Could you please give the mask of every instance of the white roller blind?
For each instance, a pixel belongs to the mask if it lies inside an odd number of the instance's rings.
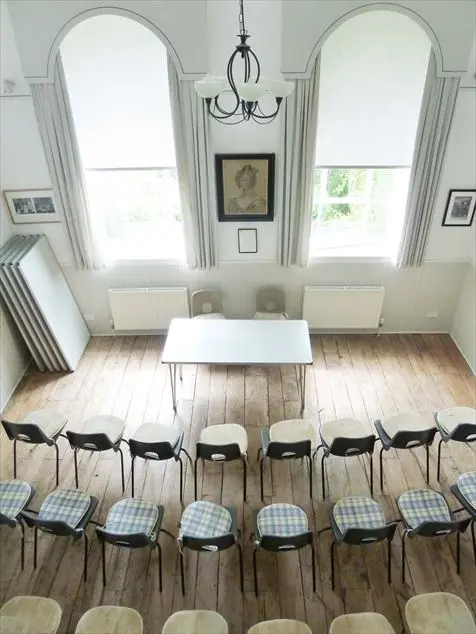
[[[91,18],[76,26],[66,37],[61,46],[61,50],[84,168],[139,167],[171,167],[176,165],[169,97],[166,50],[161,41],[146,28],[130,19],[109,15]]]
[[[430,41],[423,29],[409,18],[394,11],[370,11],[354,17],[336,29],[322,47],[316,158],[316,166],[407,166],[411,165],[414,143],[430,50]]]

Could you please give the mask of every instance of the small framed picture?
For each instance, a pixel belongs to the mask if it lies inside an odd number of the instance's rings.
[[[238,231],[238,250],[240,254],[255,254],[258,252],[257,233],[257,228],[239,228]]]
[[[216,154],[215,159],[217,194],[218,221],[272,221],[274,216],[274,176],[275,154]]]
[[[39,190],[12,190],[3,192],[14,224],[27,224],[40,223],[61,222],[56,209],[52,190],[48,189],[41,189]]]
[[[442,226],[462,226],[467,227],[471,226],[475,214],[476,200],[476,190],[461,190],[451,189],[449,193],[447,201],[446,208],[442,223]]]

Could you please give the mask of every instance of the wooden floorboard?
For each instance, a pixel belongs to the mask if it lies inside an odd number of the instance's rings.
[[[472,609],[476,610],[476,578],[469,530],[462,538],[462,575],[455,573],[455,536],[438,540],[408,540],[406,584],[401,584],[401,541],[398,530],[392,546],[393,584],[386,582],[386,551],[381,544],[364,549],[343,545],[337,549],[336,592],[330,584],[330,533],[317,537],[317,531],[328,526],[327,501],[322,500],[320,456],[314,460],[314,495],[310,500],[308,466],[303,463],[264,463],[264,503],[291,502],[303,507],[316,534],[317,593],[312,592],[311,550],[276,555],[260,552],[258,558],[259,597],[254,594],[251,535],[253,528],[253,510],[261,507],[257,451],[260,444],[260,428],[286,418],[299,418],[299,400],[293,368],[261,368],[185,366],[178,392],[178,410],[173,412],[167,367],[159,363],[165,339],[159,336],[139,337],[93,337],[75,373],[57,375],[30,373],[24,377],[3,414],[17,420],[33,409],[48,407],[67,413],[70,428],[77,429],[85,418],[98,413],[112,414],[126,419],[126,438],[143,422],[158,422],[184,429],[184,445],[192,455],[203,427],[224,422],[246,425],[249,442],[247,502],[243,503],[242,466],[238,463],[199,465],[198,497],[236,507],[244,552],[244,596],[239,592],[238,551],[200,554],[185,551],[186,596],[182,597],[176,541],[162,534],[164,591],[159,593],[157,552],[146,549],[130,551],[106,547],[108,584],[103,588],[101,572],[101,548],[90,526],[88,583],[82,583],[82,544],[40,533],[37,570],[33,570],[33,534],[27,529],[26,568],[21,571],[18,532],[0,526],[0,603],[22,593],[54,597],[63,607],[60,633],[72,632],[82,613],[99,604],[117,604],[135,608],[142,614],[146,633],[157,634],[172,611],[197,608],[219,610],[228,621],[231,634],[240,634],[260,619],[293,618],[307,621],[315,633],[325,631],[334,617],[345,612],[375,610],[385,614],[397,632],[404,632],[403,610],[406,601],[416,593],[444,590],[461,596]],[[431,412],[454,404],[476,406],[476,381],[452,340],[447,335],[312,336],[313,366],[307,372],[306,413],[317,425],[337,417],[355,417],[371,429],[372,422],[382,416],[413,409]],[[389,520],[397,517],[396,496],[410,488],[426,487],[425,453],[421,448],[414,450],[384,453],[384,490],[379,487],[378,450],[374,457],[374,497],[381,503]],[[165,505],[163,527],[175,535],[183,509],[178,496],[179,464],[136,461],[136,496]],[[103,522],[111,505],[122,497],[118,454],[79,453],[80,487],[100,499],[95,519]],[[30,507],[35,508],[54,487],[54,452],[50,447],[18,444],[18,476],[35,485],[37,493]],[[325,464],[331,502],[345,495],[369,495],[369,460],[332,457]],[[436,441],[430,453],[430,485],[445,495],[453,508],[459,506],[448,491],[458,474],[475,468],[475,447],[452,443],[442,446],[442,482],[436,483]],[[67,442],[60,438],[60,482],[63,487],[74,487],[73,456]],[[0,477],[12,478],[12,444],[0,430]],[[185,459],[185,504],[193,501],[193,472]],[[130,494],[130,457],[125,454],[126,496]]]

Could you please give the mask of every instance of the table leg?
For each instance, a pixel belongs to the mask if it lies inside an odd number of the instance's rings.
[[[169,364],[169,373],[170,377],[171,387],[173,406],[174,411],[176,412],[177,408],[176,397],[176,371],[177,367],[176,364]]]
[[[306,380],[306,375],[307,365],[302,365],[304,366],[300,366],[301,386],[301,412],[303,412],[305,408],[305,402]]]

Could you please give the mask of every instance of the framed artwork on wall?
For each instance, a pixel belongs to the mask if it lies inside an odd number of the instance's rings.
[[[460,189],[462,190],[451,189],[448,196],[445,213],[442,222],[442,226],[463,226],[467,227],[471,226],[475,214],[476,200],[476,190]]]
[[[12,190],[3,192],[14,224],[24,224],[43,223],[60,222],[53,197],[53,193],[51,189],[41,189],[37,190]]]
[[[257,232],[257,228],[239,228],[238,231],[238,250],[240,254],[256,254],[258,251]]]
[[[215,159],[217,194],[218,221],[272,221],[274,217],[274,176],[275,154],[216,154]]]

